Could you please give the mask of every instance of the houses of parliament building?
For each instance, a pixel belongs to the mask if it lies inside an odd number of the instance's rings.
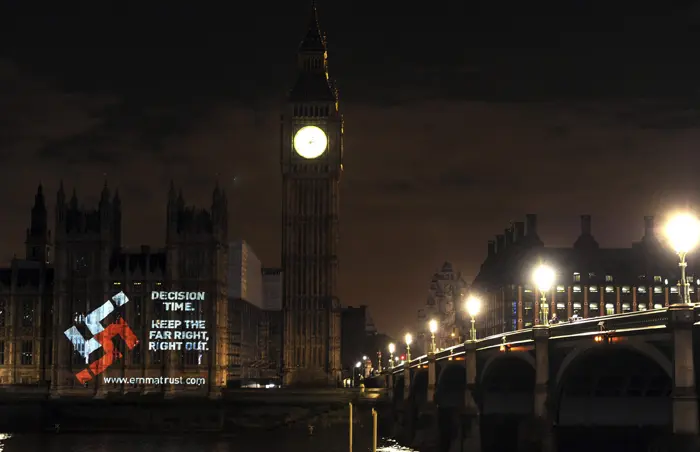
[[[209,210],[186,206],[183,196],[171,184],[165,215],[166,244],[164,249],[152,249],[146,245],[135,251],[124,250],[121,243],[122,207],[118,192],[112,196],[105,184],[96,209],[80,208],[75,192],[67,198],[62,184],[56,195],[54,236],[50,233],[44,189],[39,185],[26,234],[26,256],[13,259],[9,268],[0,269],[0,385],[41,385],[57,395],[63,392],[156,391],[175,390],[174,385],[163,384],[159,377],[196,377],[202,384],[195,386],[179,385],[176,390],[215,393],[226,384],[228,342],[226,336],[227,320],[227,197],[218,187],[214,190]],[[119,293],[124,293],[129,301],[104,318],[103,326],[123,319],[140,342],[134,347],[126,347],[123,340],[114,340],[114,363],[91,381],[82,382],[75,376],[89,364],[67,337],[65,331],[76,324],[87,338],[91,333],[85,329],[85,315],[95,310]],[[206,321],[208,336],[208,350],[191,350],[153,351],[146,347],[153,320],[176,320],[188,316]],[[192,312],[164,312],[162,303],[152,302],[151,293],[164,291],[195,291],[206,294],[203,301],[194,301]],[[127,377],[119,384],[107,384],[104,377]],[[90,361],[110,351],[94,352]]]

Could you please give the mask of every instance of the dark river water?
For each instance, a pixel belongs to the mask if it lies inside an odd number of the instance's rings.
[[[6,452],[219,452],[284,452],[347,452],[349,448],[347,437],[319,435],[311,436],[296,434],[275,434],[240,437],[210,437],[205,435],[177,436],[120,435],[116,434],[105,435],[87,434],[0,435],[0,452]],[[379,441],[377,450],[385,452],[411,451],[412,449],[402,448],[389,440]],[[363,439],[358,438],[355,442],[353,450],[359,452],[371,451],[371,438]]]

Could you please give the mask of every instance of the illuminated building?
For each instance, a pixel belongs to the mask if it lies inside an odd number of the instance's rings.
[[[119,194],[111,196],[105,185],[97,209],[80,208],[75,192],[68,201],[62,185],[58,192],[55,211],[54,257],[50,259],[51,242],[43,190],[39,187],[28,232],[26,259],[13,261],[10,268],[0,270],[0,375],[2,384],[48,385],[54,395],[73,393],[103,395],[109,392],[174,392],[189,391],[216,395],[226,383],[228,350],[227,331],[227,196],[217,187],[213,192],[211,210],[186,207],[183,196],[172,185],[168,194],[166,217],[166,245],[164,249],[153,249],[145,245],[136,251],[122,248],[121,237],[122,212]],[[120,291],[126,295],[128,302],[108,319],[112,323],[126,322],[140,343],[131,349],[125,348],[123,340],[113,340],[115,362],[85,383],[81,384],[75,376],[95,362],[80,355],[83,350],[65,336],[68,327],[87,323],[86,315],[97,310]],[[204,327],[207,333],[206,350],[149,350],[149,334],[154,320],[187,321],[205,321]],[[205,292],[205,301],[191,301],[187,311],[166,311],[166,303],[152,300],[152,292]],[[206,385],[193,386],[142,382],[130,384],[130,379],[147,379],[152,382],[161,377],[205,378]],[[104,378],[127,378],[119,383],[105,383]],[[99,327],[109,329],[111,324],[106,320]],[[94,352],[96,359],[107,355],[102,352]],[[90,333],[84,330],[80,333],[90,340]]]
[[[262,344],[261,348],[263,352],[260,369],[260,377],[264,379],[278,379],[281,375],[282,337],[282,273],[280,268],[262,268],[263,294],[263,322],[260,327],[259,339]]]
[[[340,385],[341,361],[341,324],[338,291],[339,185],[342,169],[342,116],[338,108],[338,94],[328,76],[327,53],[326,42],[319,29],[314,5],[306,34],[298,49],[297,79],[289,93],[282,121],[281,166],[283,194],[282,213],[283,330],[283,363],[284,383],[290,385]]]
[[[530,327],[540,322],[539,296],[532,280],[532,271],[541,260],[556,270],[556,282],[547,296],[550,318],[554,313],[560,321],[660,308],[680,301],[678,287],[679,274],[677,256],[660,242],[654,226],[654,218],[649,216],[644,218],[644,234],[641,240],[626,248],[600,248],[592,233],[591,216],[581,215],[581,233],[571,248],[547,248],[537,234],[537,215],[529,214],[526,223],[516,221],[493,241],[489,241],[487,256],[471,288],[481,295],[485,303],[483,313],[477,319],[479,334],[484,336]],[[688,278],[691,282],[691,299],[698,301],[697,289],[699,281],[693,275],[696,262],[690,254]]]

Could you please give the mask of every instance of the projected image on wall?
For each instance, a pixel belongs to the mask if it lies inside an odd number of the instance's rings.
[[[206,369],[199,370],[208,351],[210,337],[207,322],[205,318],[206,292],[152,291],[148,298],[143,297],[148,306],[129,306],[130,299],[124,292],[120,292],[86,315],[76,315],[73,324],[63,332],[72,345],[75,352],[86,365],[75,373],[75,379],[83,385],[100,376],[105,384],[154,385],[203,385],[206,381]],[[124,355],[120,349],[132,355],[132,366],[125,366]],[[141,366],[133,361],[140,361],[143,355],[148,356],[149,366]],[[131,326],[129,316],[135,319]],[[109,369],[118,369],[117,375]]]

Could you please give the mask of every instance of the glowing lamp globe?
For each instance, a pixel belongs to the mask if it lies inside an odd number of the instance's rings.
[[[686,254],[696,247],[700,238],[700,224],[697,218],[689,214],[680,214],[673,217],[666,225],[665,234],[670,244],[676,253],[681,254]]]
[[[412,341],[412,335],[409,333],[408,332],[405,336],[405,343],[409,346],[411,345]]]
[[[361,362],[357,362],[355,366],[357,368],[361,367]]]
[[[549,267],[545,265],[539,265],[535,270],[533,274],[533,279],[537,287],[541,292],[545,292],[549,291],[554,283],[555,278],[555,274],[553,270]]]
[[[433,319],[434,320],[430,320],[429,325],[429,329],[432,335],[433,334],[436,332],[437,332],[438,326],[438,325],[437,321]]]
[[[471,296],[467,299],[466,304],[466,310],[470,317],[474,317],[479,313],[480,309],[481,302],[477,297]]]
[[[390,343],[388,347],[390,354],[393,354],[395,351],[395,345],[394,343]]]

